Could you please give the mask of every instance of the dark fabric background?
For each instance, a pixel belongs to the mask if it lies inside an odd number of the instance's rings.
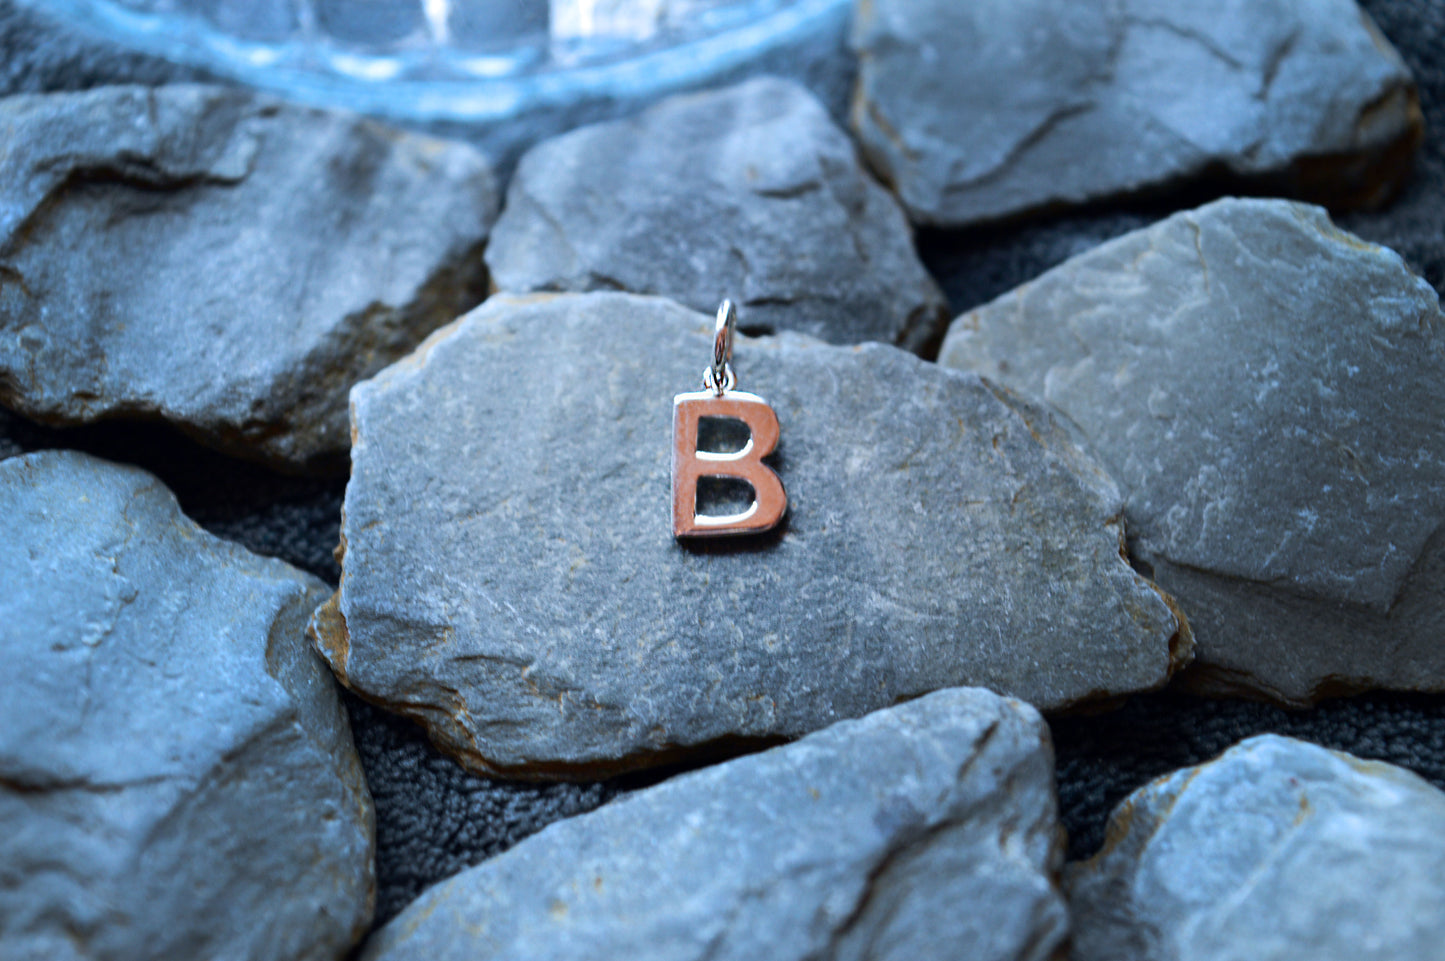
[[[1111,713],[1053,719],[1062,811],[1074,859],[1099,847],[1108,811],[1132,789],[1177,767],[1207,760],[1243,737],[1271,730],[1411,768],[1445,789],[1445,697],[1377,694],[1329,702],[1309,711],[1291,712],[1261,704],[1200,699],[1167,692],[1135,698]],[[376,803],[378,827],[378,924],[392,916],[427,885],[501,851],[554,820],[594,808],[614,796],[672,774],[667,771],[607,784],[513,785],[470,776],[432,749],[419,729],[348,696],[358,746]],[[66,431],[41,428],[0,409],[0,457],[38,448],[69,447],[144,466],[170,484],[187,512],[208,529],[261,553],[278,556],[335,584],[340,573],[330,553],[337,542],[345,481],[285,477],[209,453],[164,427],[113,424]],[[1396,249],[1439,290],[1445,289],[1445,0],[1368,0],[1364,5],[1405,56],[1420,83],[1423,108],[1431,128],[1414,179],[1398,200],[1382,212],[1339,217],[1342,226]],[[919,237],[923,257],[945,288],[956,312],[986,301],[1096,243],[1208,198],[1203,192],[1139,205],[1104,209],[1034,225]],[[67,45],[34,30],[5,0],[0,0],[0,90],[77,88],[125,74],[145,83],[176,75],[150,61],[118,55],[83,44]]]

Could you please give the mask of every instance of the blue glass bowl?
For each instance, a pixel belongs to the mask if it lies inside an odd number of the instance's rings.
[[[854,67],[845,46],[852,0],[16,0],[21,5],[111,43],[307,103],[352,110],[478,142],[505,165],[534,141],[585,122],[626,114],[669,93],[705,87],[764,72],[796,78],[812,88],[840,116],[845,109]]]

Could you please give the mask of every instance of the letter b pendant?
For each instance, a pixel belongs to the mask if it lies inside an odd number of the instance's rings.
[[[756,533],[772,529],[782,520],[787,508],[787,497],[779,476],[761,460],[775,450],[781,429],[775,412],[762,397],[733,389],[736,380],[729,362],[736,314],[732,303],[726,300],[718,310],[713,363],[704,373],[704,390],[679,394],[674,397],[672,468],[673,533],[675,537],[700,537]],[[698,482],[705,477],[733,478],[746,482],[753,489],[753,503],[743,512],[724,515],[702,515],[697,512]],[[740,451],[725,453],[698,450],[699,426],[703,418],[728,418],[742,421],[751,435]]]

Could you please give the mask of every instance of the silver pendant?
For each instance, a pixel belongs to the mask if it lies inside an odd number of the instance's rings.
[[[675,537],[705,537],[759,533],[778,526],[787,509],[787,497],[779,476],[761,460],[775,450],[781,429],[775,412],[764,399],[754,394],[735,390],[736,378],[730,363],[736,312],[731,300],[724,300],[717,311],[713,360],[702,376],[704,390],[674,395],[672,473],[673,532]],[[724,515],[702,515],[697,513],[698,482],[704,477],[729,478],[745,481],[753,490],[753,504],[742,512]],[[742,421],[751,435],[741,450],[725,453],[698,450],[699,424],[705,418],[728,418]]]

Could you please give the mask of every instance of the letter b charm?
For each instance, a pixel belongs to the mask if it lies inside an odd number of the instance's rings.
[[[766,401],[754,394],[733,390],[736,380],[729,363],[735,314],[731,301],[724,301],[718,312],[713,365],[704,373],[704,390],[674,396],[672,476],[673,531],[676,538],[756,533],[771,529],[780,522],[787,508],[787,497],[780,479],[761,459],[774,451],[780,434],[778,418]],[[705,477],[736,478],[752,486],[754,501],[746,511],[727,515],[701,515],[697,513],[698,481]],[[751,436],[741,450],[727,454],[698,450],[699,422],[708,417],[737,419],[747,425]]]

